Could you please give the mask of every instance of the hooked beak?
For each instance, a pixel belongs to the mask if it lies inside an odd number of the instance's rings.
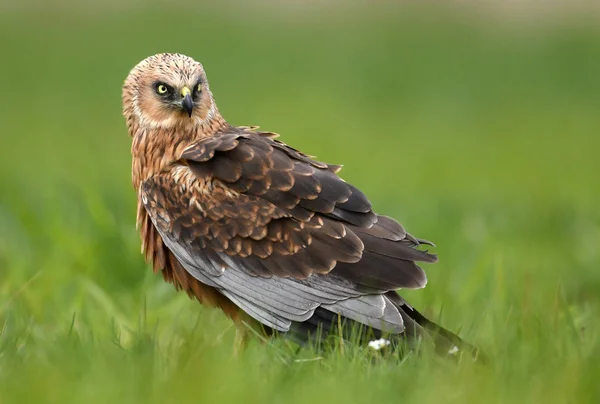
[[[194,105],[193,99],[192,98],[190,89],[188,87],[184,87],[181,89],[181,93],[182,99],[181,104],[182,108],[186,111],[189,117],[191,117],[193,111]]]

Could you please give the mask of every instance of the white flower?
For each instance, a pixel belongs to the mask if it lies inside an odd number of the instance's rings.
[[[391,344],[390,341],[382,338],[378,340],[376,340],[370,341],[368,344],[369,347],[377,351]]]
[[[448,352],[448,354],[453,355],[457,354],[459,352],[459,348],[457,346],[453,346]]]

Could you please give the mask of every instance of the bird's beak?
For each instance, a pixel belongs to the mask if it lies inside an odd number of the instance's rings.
[[[181,103],[182,107],[187,113],[190,118],[191,116],[193,111],[194,105],[193,99],[192,98],[190,89],[187,87],[183,87],[181,90],[182,101]]]

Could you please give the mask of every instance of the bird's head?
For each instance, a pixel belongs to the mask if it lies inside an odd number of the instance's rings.
[[[204,68],[200,63],[185,55],[164,53],[148,57],[135,66],[129,74],[123,86],[123,113],[126,119],[132,135],[132,126],[148,129],[154,128],[169,129],[191,127],[201,125],[218,116],[218,112],[208,85]]]

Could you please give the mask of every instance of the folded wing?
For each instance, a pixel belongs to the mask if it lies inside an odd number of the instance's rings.
[[[338,167],[319,162],[274,139],[274,135],[241,128],[232,128],[226,132],[191,145],[171,169],[149,179],[142,184],[141,193],[144,205],[164,242],[191,275],[201,282],[215,288],[255,319],[275,330],[288,331],[292,323],[308,321],[318,307],[381,330],[398,333],[404,329],[402,316],[384,293],[399,288],[419,288],[426,284],[426,276],[414,261],[435,262],[436,256],[416,248],[423,242],[412,237],[394,220],[374,213],[368,200],[363,193],[337,176]]]

